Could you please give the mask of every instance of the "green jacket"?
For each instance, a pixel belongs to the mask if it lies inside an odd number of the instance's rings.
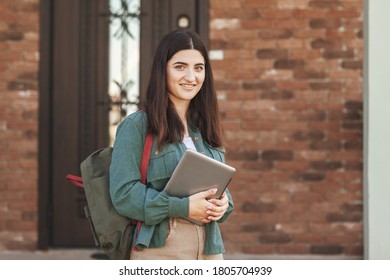
[[[144,222],[137,238],[134,238],[133,245],[140,249],[144,247],[153,248],[163,247],[165,243],[170,217],[187,217],[189,212],[189,197],[183,198],[171,197],[163,190],[165,186],[186,149],[184,143],[165,144],[162,149],[158,150],[154,139],[147,174],[147,186],[141,183],[141,177],[139,169],[147,130],[147,118],[145,112],[137,112],[128,116],[118,127],[110,167],[110,193],[113,204],[119,214]],[[224,221],[229,216],[233,209],[232,197],[227,189],[226,191],[229,201],[228,209],[222,218],[217,222],[213,221],[205,225],[206,239],[204,250],[204,254],[219,254],[225,252],[218,223]],[[196,129],[188,129],[198,151],[218,160],[224,163],[224,149],[211,147],[203,140],[201,134]]]

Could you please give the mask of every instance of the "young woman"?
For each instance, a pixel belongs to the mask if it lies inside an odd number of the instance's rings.
[[[211,189],[183,198],[171,197],[163,190],[186,149],[192,149],[223,162],[224,158],[224,151],[222,147],[222,136],[212,72],[206,48],[197,34],[187,30],[178,30],[165,35],[156,50],[144,104],[144,110],[129,115],[118,127],[110,169],[110,192],[113,203],[119,214],[144,222],[134,241],[135,248],[130,255],[130,259],[223,259],[224,248],[218,223],[225,221],[233,209],[233,201],[227,189],[220,199],[206,199],[217,190]],[[139,170],[146,133],[153,134],[153,145],[149,162],[146,185],[141,183]],[[201,221],[203,225],[192,223],[185,218],[189,218]]]

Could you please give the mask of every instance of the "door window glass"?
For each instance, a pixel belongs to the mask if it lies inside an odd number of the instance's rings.
[[[140,0],[110,0],[109,57],[109,87],[108,92],[111,102],[109,116],[109,126],[110,146],[112,146],[115,138],[116,129],[121,120],[129,114],[137,110],[139,98],[139,82],[140,38],[140,23],[139,19],[140,9]]]

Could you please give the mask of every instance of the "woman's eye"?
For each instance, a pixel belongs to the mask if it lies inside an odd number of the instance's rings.
[[[184,69],[184,65],[177,65],[174,67],[178,70],[183,70]]]
[[[204,67],[202,66],[199,66],[195,67],[195,70],[199,72],[203,71],[204,69]]]

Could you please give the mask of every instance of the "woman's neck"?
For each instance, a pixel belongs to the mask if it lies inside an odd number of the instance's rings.
[[[189,136],[188,128],[187,117],[188,106],[177,106],[176,104],[175,108],[179,116],[179,117],[183,124],[184,128],[184,137]]]

